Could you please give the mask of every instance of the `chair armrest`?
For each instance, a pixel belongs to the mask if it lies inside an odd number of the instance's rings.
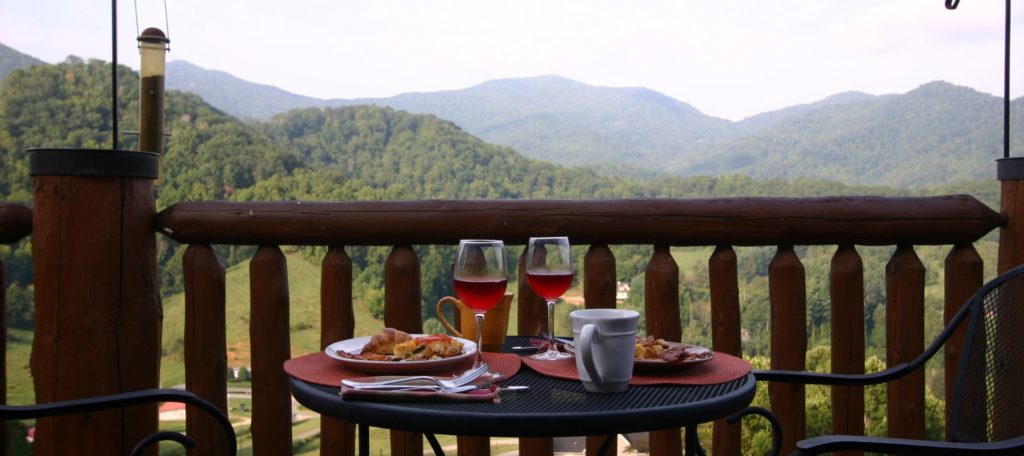
[[[755,414],[763,417],[768,420],[771,427],[772,435],[773,439],[771,448],[768,454],[770,456],[776,456],[780,454],[783,436],[781,424],[771,411],[761,407],[751,406],[733,415],[727,417],[727,423],[733,425],[746,415]]]
[[[901,363],[879,372],[868,374],[836,374],[801,371],[773,370],[753,370],[753,374],[758,381],[768,381],[805,384],[851,386],[880,384],[903,376],[913,371],[918,365],[906,363]]]
[[[23,406],[14,406],[4,405],[0,406],[0,420],[12,420],[31,419],[55,416],[63,416],[95,411],[113,409],[129,406],[160,402],[180,402],[198,407],[217,419],[224,431],[227,442],[227,454],[235,455],[237,450],[236,435],[229,420],[220,409],[207,401],[186,390],[170,389],[150,389],[124,393]],[[132,452],[133,455],[139,453],[150,444],[163,440],[174,440],[188,448],[195,443],[188,437],[174,437],[177,433],[158,432],[141,441]]]
[[[1004,441],[987,443],[965,443],[873,437],[835,435],[817,437],[797,442],[797,450],[792,454],[807,455],[813,455],[838,451],[857,451],[914,455],[947,455],[951,456],[964,455],[1020,454],[1024,447],[1024,436]]]

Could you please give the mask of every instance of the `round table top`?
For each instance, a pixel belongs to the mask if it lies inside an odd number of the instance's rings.
[[[476,436],[553,437],[639,432],[682,427],[724,418],[745,408],[753,400],[756,383],[752,374],[725,383],[697,386],[660,385],[632,386],[625,392],[614,394],[587,393],[580,382],[545,377],[523,366],[518,373],[500,384],[529,386],[526,390],[501,392],[501,403],[477,402],[411,402],[401,403],[341,400],[339,388],[313,384],[291,378],[292,393],[299,402],[314,411],[343,420],[378,427],[425,433]],[[505,346],[510,347],[523,341],[510,336]]]

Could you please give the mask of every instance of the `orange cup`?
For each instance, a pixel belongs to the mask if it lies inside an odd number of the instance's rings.
[[[475,341],[476,335],[476,322],[473,310],[456,298],[447,296],[438,301],[436,308],[438,317],[443,326],[455,336]],[[486,312],[481,343],[483,352],[500,352],[507,333],[509,315],[513,294],[506,292],[502,299],[492,308]],[[443,307],[445,303],[453,303],[456,307],[456,312],[461,332],[454,327],[444,316]]]

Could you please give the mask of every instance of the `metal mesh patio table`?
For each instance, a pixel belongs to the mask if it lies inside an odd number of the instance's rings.
[[[687,427],[687,446],[696,445],[695,425],[720,419],[742,410],[752,401],[755,391],[755,380],[751,374],[723,383],[695,386],[660,385],[632,386],[625,392],[616,394],[598,394],[586,392],[580,382],[546,377],[525,367],[501,384],[529,386],[527,390],[502,392],[500,403],[472,402],[410,402],[402,403],[341,400],[339,388],[313,384],[291,378],[292,393],[299,402],[313,411],[340,419],[360,424],[360,446],[363,453],[367,426],[426,433],[433,447],[434,441],[431,434],[444,434],[474,436],[551,437],[591,435],[609,435],[683,427]],[[505,349],[529,343],[529,337],[511,336],[506,339]]]

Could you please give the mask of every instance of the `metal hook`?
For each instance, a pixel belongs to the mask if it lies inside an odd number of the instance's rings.
[[[956,9],[959,3],[959,0],[946,0],[945,3],[945,7],[950,10],[952,10]]]
[[[165,23],[165,27],[163,30],[165,37],[167,40],[165,46],[165,51],[170,51],[170,40],[169,17],[167,4],[167,0],[163,0]],[[133,0],[136,28],[136,36],[140,36],[142,32],[139,25],[139,17],[138,0]]]

